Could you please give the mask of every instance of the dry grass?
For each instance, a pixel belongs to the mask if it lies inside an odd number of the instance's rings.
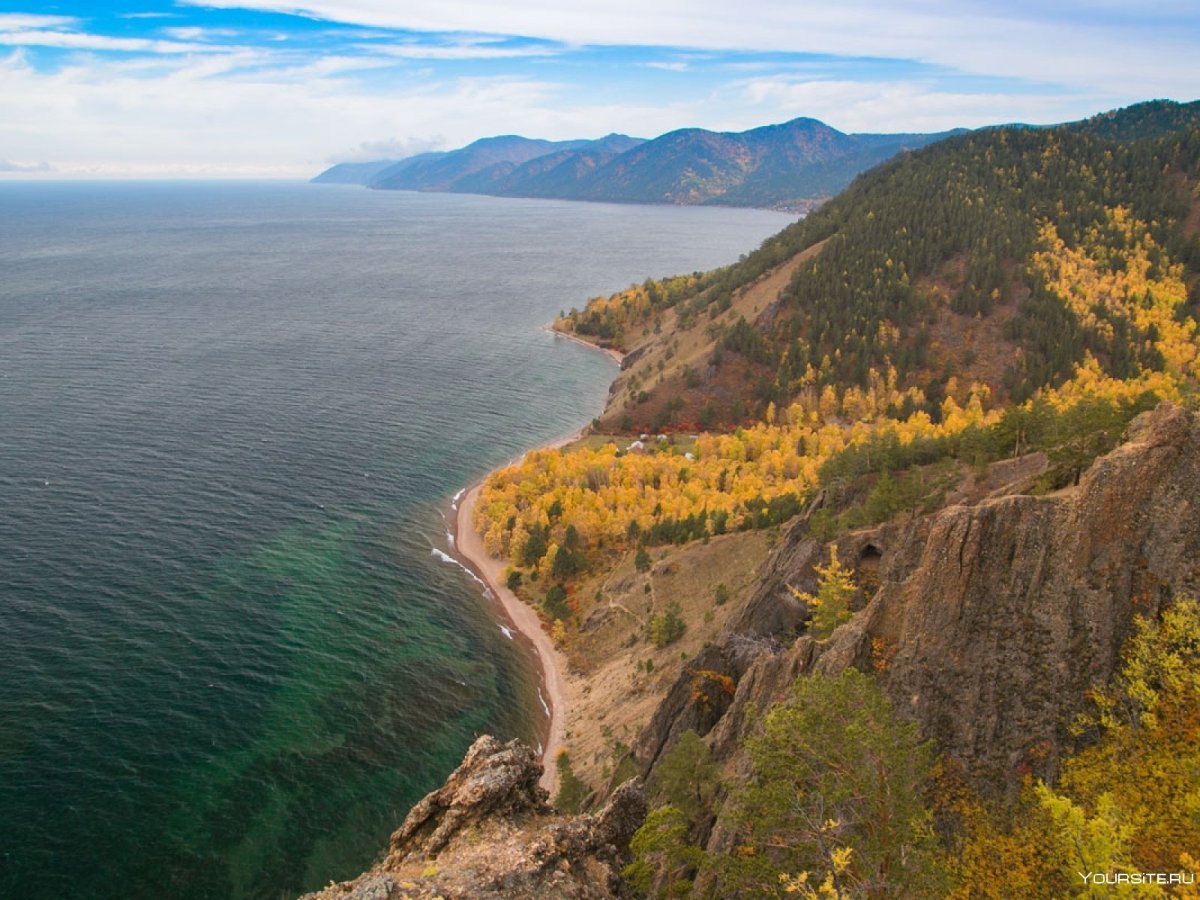
[[[607,573],[585,579],[576,594],[582,598],[579,630],[571,635],[565,648],[570,667],[565,742],[575,774],[593,788],[602,788],[612,772],[619,746],[631,746],[678,675],[687,659],[695,656],[705,643],[715,640],[726,621],[748,596],[757,570],[769,552],[768,532],[756,531],[714,537],[709,543],[695,542],[679,547],[653,548],[651,571],[639,574],[634,568],[632,551]],[[688,628],[679,641],[656,649],[646,636],[646,622],[675,602]],[[729,590],[731,601],[719,606],[713,601],[717,585],[723,582]]]

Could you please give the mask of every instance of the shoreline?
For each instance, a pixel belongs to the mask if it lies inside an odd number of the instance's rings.
[[[566,658],[553,644],[537,611],[506,587],[504,575],[508,562],[490,555],[484,550],[482,538],[473,525],[473,512],[487,474],[462,490],[451,506],[451,555],[478,577],[497,600],[509,620],[525,641],[531,645],[540,671],[540,697],[548,712],[542,751],[543,774],[539,784],[548,791],[552,803],[558,788],[557,758],[564,745],[568,667]],[[508,465],[516,464],[534,450],[557,449],[578,440],[588,431],[586,425],[574,432],[528,450],[513,459]],[[555,331],[549,324],[542,330],[605,354],[620,368],[624,356],[617,351],[599,347],[576,337]]]
[[[542,330],[556,337],[561,338],[605,354],[617,364],[618,368],[622,367],[626,354],[612,348],[605,348],[574,335],[558,331],[553,326],[553,322],[542,326]]]
[[[539,783],[550,793],[551,803],[558,787],[557,758],[563,744],[566,698],[565,673],[567,669],[566,659],[549,637],[536,610],[516,596],[504,583],[504,571],[509,563],[485,553],[482,540],[472,523],[472,516],[483,483],[481,479],[468,487],[459,499],[453,518],[453,555],[480,578],[495,598],[516,630],[532,647],[539,671],[539,692],[544,708],[548,710],[541,753],[544,770]],[[556,443],[561,446],[573,437]]]

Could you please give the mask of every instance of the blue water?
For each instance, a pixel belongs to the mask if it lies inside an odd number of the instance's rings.
[[[535,673],[524,650],[506,637],[476,582],[432,551],[447,548],[443,510],[456,489],[519,451],[584,424],[599,410],[615,368],[603,356],[538,330],[561,309],[644,278],[728,263],[788,221],[770,212],[623,206],[387,192],[293,184],[40,184],[0,183],[0,897],[281,897],[352,875],[371,863],[410,804],[442,780],[479,732],[536,740],[541,725]]]

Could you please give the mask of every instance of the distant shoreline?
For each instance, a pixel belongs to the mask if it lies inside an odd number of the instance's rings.
[[[555,336],[560,337],[602,353],[606,355],[621,368],[626,355],[615,349],[602,347],[574,335],[554,329],[553,322],[542,326],[543,330]]]
[[[508,562],[490,555],[484,549],[482,537],[473,526],[473,513],[487,475],[461,491],[452,507],[453,556],[480,578],[495,597],[518,632],[532,645],[541,674],[540,695],[548,713],[543,740],[542,759],[544,770],[540,783],[553,797],[558,787],[557,758],[564,744],[564,723],[566,716],[566,695],[567,662],[544,629],[538,612],[507,587],[504,576]],[[527,451],[509,463],[514,465],[534,450],[560,448],[580,438],[586,430],[586,426],[574,432]],[[554,330],[548,324],[544,330],[604,353],[619,366],[623,357],[618,351],[605,349]]]

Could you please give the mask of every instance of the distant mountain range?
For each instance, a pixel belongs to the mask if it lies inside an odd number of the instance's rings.
[[[739,133],[719,133],[696,128],[673,131],[650,141],[614,133],[598,140],[544,141],[509,135],[482,139],[458,150],[422,154],[401,160],[338,164],[312,179],[317,183],[361,184],[378,189],[477,193],[501,196],[640,203],[806,208],[839,192],[858,174],[902,151],[919,148],[956,132],[929,134],[845,134],[812,118],[798,118],[783,124],[766,126]]]
[[[336,164],[312,180],[316,183],[356,184],[378,189],[472,193],[504,196],[616,202],[808,209],[838,193],[859,174],[900,153],[929,145],[965,129],[929,134],[845,134],[813,118],[800,118],[732,134],[692,128],[673,131],[651,140],[614,134],[595,140],[546,141],[511,135],[484,138],[454,151],[422,153],[405,159]],[[1110,140],[1131,140],[1200,125],[1200,104],[1151,101],[1063,126],[1071,130]]]

